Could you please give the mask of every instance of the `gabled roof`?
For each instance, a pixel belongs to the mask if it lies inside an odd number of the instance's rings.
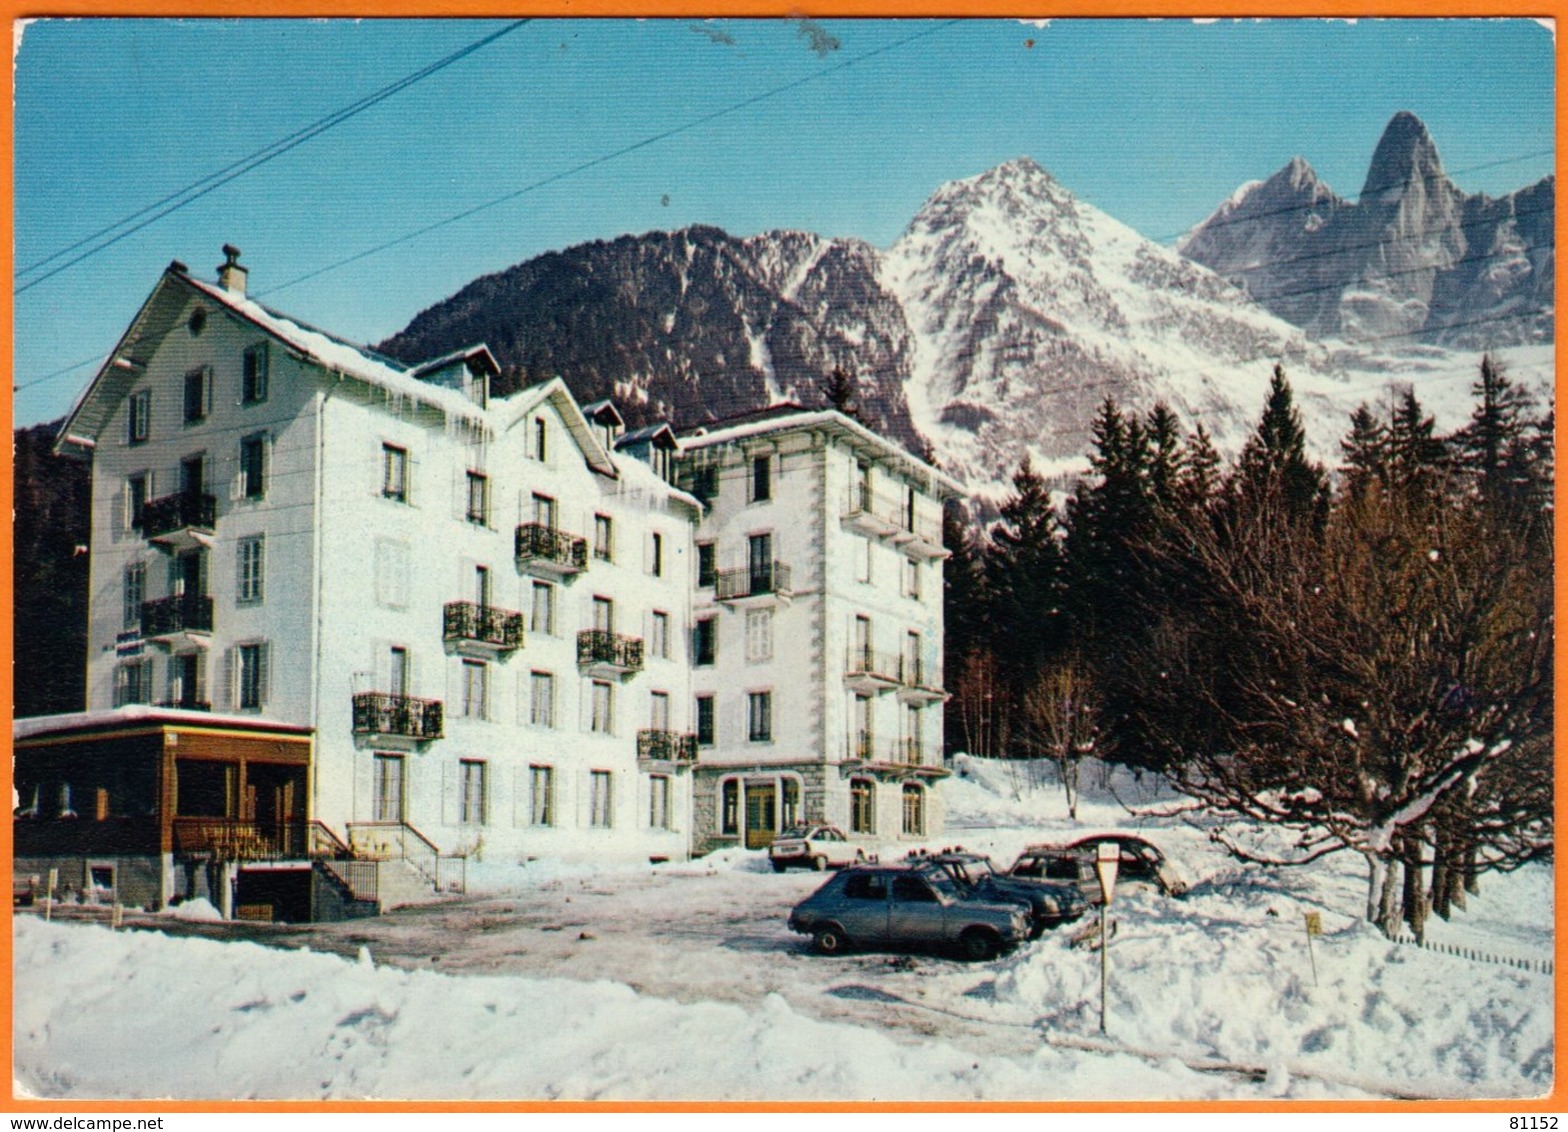
[[[616,478],[618,474],[616,464],[577,404],[562,378],[557,377],[523,390],[492,404],[492,414],[499,417],[498,433],[504,433],[526,419],[541,405],[547,402],[552,405],[565,424],[573,440],[591,469],[610,478]]]
[[[477,344],[419,364],[411,372],[414,377],[421,378],[460,362],[467,364],[469,368],[485,372],[494,378],[500,374],[500,366],[485,344]]]
[[[825,431],[836,435],[851,448],[873,459],[880,459],[898,466],[913,479],[926,484],[930,493],[941,498],[960,496],[964,490],[956,480],[910,453],[899,444],[880,435],[859,422],[833,409],[810,410],[795,404],[781,404],[710,425],[698,427],[680,434],[681,447],[684,452],[766,438],[770,435],[791,432]]]
[[[612,401],[608,399],[601,399],[586,404],[581,407],[584,416],[597,424],[618,427],[624,427],[624,419]]]
[[[418,372],[433,363],[414,369],[268,308],[249,298],[193,278],[178,261],[171,263],[92,382],[83,391],[68,416],[55,445],[56,453],[82,455],[90,451],[133,381],[142,374],[194,293],[211,302],[215,307],[265,333],[297,359],[433,409],[447,417],[462,418],[483,428],[485,412],[460,392],[419,380]],[[485,347],[477,346],[436,361],[446,365],[462,356],[495,362]]]
[[[660,448],[677,449],[679,445],[672,426],[666,422],[657,422],[625,434],[616,441],[614,450],[618,451],[645,444]]]

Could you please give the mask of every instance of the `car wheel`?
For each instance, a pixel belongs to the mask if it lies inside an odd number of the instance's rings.
[[[840,954],[848,948],[848,941],[842,930],[835,925],[817,928],[814,937],[814,945],[819,954],[830,956]]]
[[[812,858],[811,862],[811,866],[814,871],[825,871],[828,863],[826,857],[820,855]]]
[[[993,933],[983,928],[969,928],[960,935],[960,944],[965,958],[974,961],[984,961],[995,957],[999,950],[999,942]]]
[[[771,862],[773,870],[777,873],[784,873],[787,868],[786,862],[775,860]]]

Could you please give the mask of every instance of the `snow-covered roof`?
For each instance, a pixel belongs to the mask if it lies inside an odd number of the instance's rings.
[[[585,460],[594,471],[613,478],[617,475],[617,466],[591,426],[562,378],[558,377],[525,389],[492,403],[490,419],[495,422],[497,434],[504,433],[529,417],[541,404],[548,402],[556,409]]]
[[[481,368],[493,376],[500,374],[500,366],[486,345],[481,343],[473,345],[421,363],[412,371],[413,375],[420,378],[459,362],[465,363],[472,368]]]
[[[703,503],[693,495],[670,484],[640,459],[614,452],[611,457],[627,489],[645,491],[652,495],[679,502],[699,512],[704,508]]]
[[[666,446],[674,448],[679,446],[671,425],[666,422],[657,422],[624,434],[616,442],[615,447],[617,451],[646,443],[652,443],[658,440],[668,441]]]
[[[911,454],[907,450],[842,413],[832,409],[810,410],[781,405],[779,413],[748,416],[733,424],[699,428],[680,435],[681,449],[687,452],[764,437],[770,434],[824,429],[837,432],[854,447],[867,449],[875,456],[903,466],[906,472],[930,485],[932,493],[944,498],[961,495],[962,489],[956,480]]]
[[[430,366],[406,367],[363,346],[353,344],[269,308],[236,292],[191,277],[180,263],[171,263],[107,360],[74,405],[57,442],[57,452],[89,451],[132,382],[141,374],[183,310],[191,292],[196,292],[223,310],[265,332],[297,358],[447,415],[482,427],[485,422],[484,410],[461,392],[419,380],[418,374]],[[476,346],[436,360],[437,368],[459,358],[482,356],[495,365],[485,346]]]
[[[232,715],[195,710],[157,707],[141,704],[129,704],[117,708],[18,718],[13,721],[13,742],[58,733],[101,729],[137,724],[201,725],[269,732],[286,732],[303,736],[311,734],[311,728],[263,719],[251,714]]]

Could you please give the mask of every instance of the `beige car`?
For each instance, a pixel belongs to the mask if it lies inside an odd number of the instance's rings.
[[[793,866],[822,871],[829,868],[840,868],[867,860],[864,851],[852,843],[841,830],[831,824],[793,826],[780,834],[770,845],[769,856],[773,869],[780,873]]]

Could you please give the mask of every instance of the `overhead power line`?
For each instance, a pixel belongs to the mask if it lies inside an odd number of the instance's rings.
[[[18,275],[26,275],[102,237],[116,233],[69,260],[15,288],[18,295],[109,248],[120,241],[312,139],[461,60],[531,21],[524,17],[324,117],[225,166],[19,270]]]
[[[580,173],[649,147],[798,88],[849,69],[878,56],[886,54],[961,22],[951,18],[903,38],[870,50],[806,76],[780,85],[692,119],[503,194],[345,258],[291,279],[259,294],[272,294],[370,257]]]

